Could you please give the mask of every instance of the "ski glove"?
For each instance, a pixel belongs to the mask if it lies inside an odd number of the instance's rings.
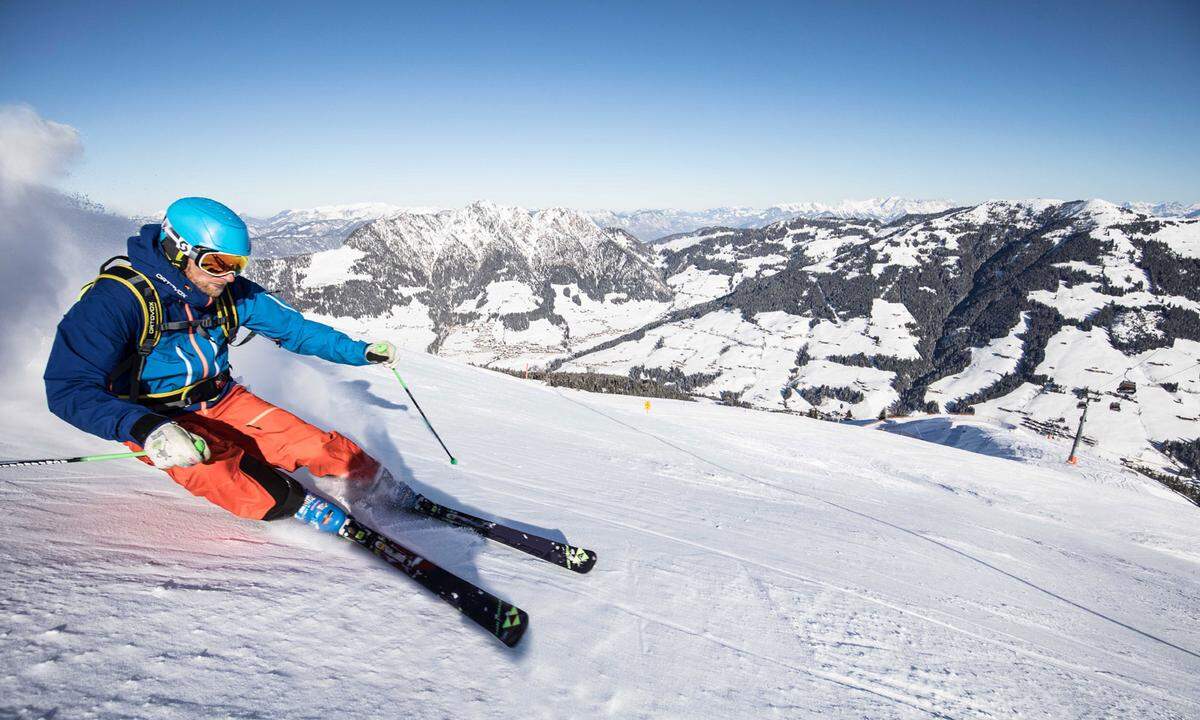
[[[365,352],[365,357],[370,363],[383,364],[390,368],[394,368],[398,365],[399,359],[398,349],[393,343],[386,341],[379,341],[373,343],[368,346]]]
[[[149,434],[144,447],[148,457],[158,468],[189,467],[207,461],[210,457],[210,451],[204,439],[189,432],[174,422],[168,422],[161,425]]]

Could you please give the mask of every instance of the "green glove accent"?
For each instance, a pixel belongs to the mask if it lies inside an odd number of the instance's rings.
[[[382,364],[394,369],[398,362],[399,358],[398,350],[393,343],[385,341],[381,341],[369,344],[365,351],[365,358],[368,362],[376,364]]]

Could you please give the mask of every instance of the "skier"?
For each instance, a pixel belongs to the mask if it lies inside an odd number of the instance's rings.
[[[286,473],[305,466],[314,476],[344,479],[344,500],[377,492],[397,499],[410,490],[353,442],[336,432],[325,431],[260,398],[231,378],[227,348],[241,326],[274,340],[287,350],[347,365],[383,364],[394,368],[399,356],[393,342],[359,342],[325,325],[307,319],[242,275],[252,250],[246,225],[229,207],[208,198],[187,197],[171,203],[161,224],[143,225],[139,235],[128,238],[128,265],[107,263],[60,322],[44,375],[49,410],[81,430],[147,452],[142,461],[160,468],[189,491],[243,518],[273,520],[314,510],[302,486]]]

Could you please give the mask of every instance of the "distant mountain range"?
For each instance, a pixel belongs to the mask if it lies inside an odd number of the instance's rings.
[[[601,226],[621,228],[640,240],[653,243],[706,227],[758,228],[779,221],[798,218],[819,219],[874,219],[887,223],[906,215],[920,215],[941,212],[955,206],[948,200],[918,200],[890,197],[855,201],[847,200],[835,205],[808,202],[776,205],[766,208],[726,207],[695,211],[668,209],[645,209],[628,211],[594,210],[582,212]],[[247,218],[259,255],[275,257],[314,252],[336,248],[357,228],[368,222],[402,213],[429,214],[441,210],[433,207],[407,207],[385,203],[359,203],[286,210],[268,218]],[[1200,217],[1200,204],[1127,202],[1121,206],[1140,213],[1160,217]],[[157,218],[144,218],[144,222],[156,222]]]
[[[1187,204],[1178,202],[1160,202],[1156,203],[1144,202],[1125,202],[1120,206],[1135,212],[1157,217],[1175,217],[1196,218],[1200,217],[1200,203]]]
[[[365,223],[400,213],[436,212],[434,208],[410,208],[384,203],[360,203],[287,210],[265,219],[247,217],[246,221],[254,240],[258,256],[284,256],[315,252],[339,247],[352,232]]]
[[[584,213],[561,209],[531,211],[485,203],[429,214],[401,213],[359,226],[341,248],[252,264],[254,277],[296,306],[361,335],[393,337],[410,345],[487,366],[601,373],[648,381],[749,405],[864,417],[911,410],[974,410],[1013,422],[1033,421],[1065,428],[1077,414],[1071,389],[1085,386],[1110,394],[1088,426],[1111,451],[1131,456],[1148,450],[1148,441],[1200,435],[1200,233],[1200,219],[1158,217],[1102,201],[997,201],[893,219],[795,218],[755,228],[707,228],[647,246],[622,229],[602,227]],[[1137,384],[1137,393],[1118,393],[1123,379]]]
[[[645,242],[658,241],[677,234],[690,232],[705,227],[726,227],[743,228],[762,227],[775,222],[797,218],[822,219],[874,219],[888,222],[908,214],[928,214],[952,208],[954,203],[944,200],[913,200],[895,197],[857,201],[844,201],[834,206],[810,202],[777,205],[766,208],[726,207],[695,211],[667,209],[648,209],[629,211],[614,211],[598,210],[587,213],[599,224],[608,227],[621,227]]]

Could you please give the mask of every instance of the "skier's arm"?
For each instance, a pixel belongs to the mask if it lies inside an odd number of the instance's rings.
[[[49,409],[60,418],[80,429],[104,439],[144,444],[147,435],[169,419],[144,407],[117,397],[107,389],[108,375],[134,350],[137,335],[141,332],[142,315],[133,295],[115,283],[101,281],[85,294],[60,321],[44,375],[45,387]]]
[[[349,365],[364,365],[368,363],[366,356],[367,343],[355,340],[324,324],[306,319],[302,314],[274,297],[260,286],[244,278],[239,278],[237,306],[241,324],[247,328],[278,342],[286,349],[296,353],[315,356],[332,362]]]

